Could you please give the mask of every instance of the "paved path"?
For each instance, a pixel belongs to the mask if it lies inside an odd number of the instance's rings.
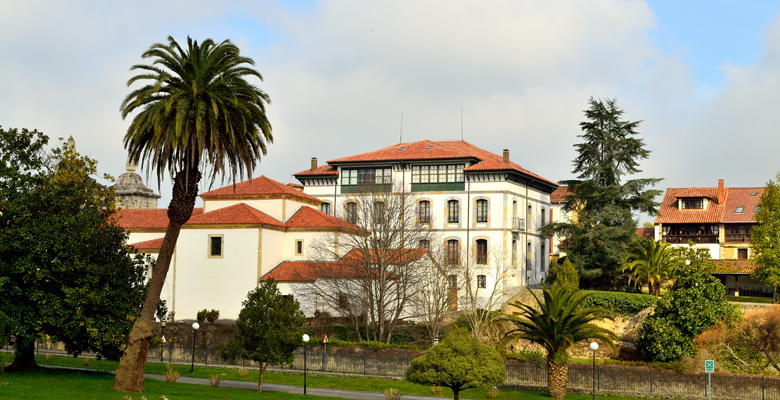
[[[307,395],[330,397],[359,400],[384,400],[384,393],[338,389],[320,388],[307,387]],[[269,391],[282,392],[296,394],[303,394],[303,387],[297,386],[265,383],[264,386],[264,391]],[[257,382],[244,381],[224,380],[220,382],[220,387],[224,387],[257,390]],[[210,385],[209,379],[204,378],[180,377],[176,382],[183,383],[203,385]],[[105,373],[107,371],[97,371],[93,369],[70,367],[48,366],[41,366],[47,368],[96,373],[101,372]],[[427,396],[407,395],[402,395],[401,398],[411,400],[442,400],[447,398]],[[165,376],[156,374],[145,374],[145,377],[152,380],[165,381]]]

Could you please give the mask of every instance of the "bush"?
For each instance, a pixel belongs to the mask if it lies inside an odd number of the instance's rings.
[[[355,342],[347,341],[336,339],[329,339],[329,344],[332,345],[346,347],[358,347],[367,350],[371,350],[376,351],[389,348],[397,349],[414,350],[420,350],[423,348],[419,346],[392,344],[394,343],[389,344],[381,342],[373,341],[363,341]]]
[[[175,371],[174,366],[170,364],[165,364],[166,370],[165,375],[166,379],[166,383],[167,382],[173,383],[177,381],[181,374],[177,371]]]
[[[683,334],[675,325],[665,318],[650,317],[645,320],[640,329],[637,345],[645,358],[651,360],[665,362],[678,360],[685,356],[690,356],[694,355],[693,339]]]
[[[658,300],[655,296],[643,294],[620,292],[594,291],[586,291],[591,294],[585,301],[584,304],[587,307],[601,307],[620,315],[633,315],[649,307],[655,306]]]
[[[243,367],[237,369],[237,375],[238,373],[239,377],[246,378],[249,374],[249,372],[247,368],[243,368]]]
[[[205,322],[213,323],[219,319],[219,311],[214,309],[210,310],[204,309],[199,311],[198,312],[196,318],[199,323],[202,324]]]
[[[547,284],[554,287],[568,287],[574,289],[579,289],[579,274],[577,268],[572,263],[568,257],[564,257],[555,264],[552,267],[546,281]]]
[[[219,387],[221,382],[221,376],[218,374],[210,374],[209,377],[210,386],[215,387]]]
[[[385,400],[400,400],[401,396],[400,392],[398,389],[392,388],[388,388],[384,390],[384,396]]]

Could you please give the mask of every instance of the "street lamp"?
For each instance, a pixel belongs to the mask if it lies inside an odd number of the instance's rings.
[[[196,333],[200,326],[198,322],[194,322],[192,325],[193,332],[192,351],[191,373],[194,372],[195,351]]]
[[[594,341],[589,344],[589,349],[593,352],[592,375],[592,399],[595,399],[596,381],[596,367],[595,363],[596,359],[596,352],[597,352],[599,348],[599,344],[595,341]]]
[[[160,357],[160,361],[163,362],[164,360],[164,352],[166,343],[166,339],[164,333],[167,322],[165,317],[163,317],[160,322],[161,326],[161,336]]]
[[[304,395],[308,394],[307,393],[307,347],[308,343],[310,340],[310,338],[308,334],[303,334],[302,336],[302,340],[304,343]]]

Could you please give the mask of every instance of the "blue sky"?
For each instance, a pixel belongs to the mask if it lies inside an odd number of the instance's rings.
[[[121,140],[128,123],[118,113],[119,104],[128,91],[129,66],[141,62],[140,54],[154,42],[164,41],[166,36],[222,39],[229,38],[253,59],[266,80],[257,83],[273,98],[268,110],[276,138],[255,174],[293,183],[292,174],[307,167],[310,156],[326,160],[383,147],[397,142],[400,113],[404,113],[404,135],[407,140],[460,138],[460,108],[464,112],[465,139],[495,153],[509,147],[515,162],[554,181],[570,178],[579,123],[588,97],[615,97],[630,119],[643,120],[640,131],[653,155],[642,164],[645,176],[665,178],[659,187],[712,186],[722,177],[732,186],[760,186],[776,174],[780,119],[780,1],[499,0],[363,1],[167,1],[106,2],[94,0],[53,3],[40,0],[0,0],[0,54],[9,55],[0,66],[0,126],[39,128],[54,138],[74,135],[79,150],[97,159],[102,173],[122,174],[126,157]],[[171,190],[166,181],[160,188],[164,206]]]

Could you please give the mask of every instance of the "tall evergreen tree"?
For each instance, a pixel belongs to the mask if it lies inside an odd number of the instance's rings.
[[[780,184],[776,181],[770,181],[765,189],[759,204],[760,209],[756,216],[758,224],[751,230],[751,241],[754,254],[753,259],[758,265],[753,277],[773,288],[774,296],[774,302],[780,301],[780,294],[778,290],[780,286]],[[780,173],[777,178],[780,182]]]
[[[661,180],[657,178],[642,178],[628,179],[641,172],[638,162],[649,157],[650,153],[637,131],[640,121],[627,121],[622,119],[624,111],[618,107],[614,99],[598,100],[591,98],[585,114],[586,120],[580,123],[582,142],[575,145],[578,155],[573,161],[573,173],[578,178],[561,182],[572,189],[564,209],[576,215],[571,223],[557,223],[546,226],[546,234],[557,233],[566,238],[561,247],[581,271],[581,286],[586,287],[600,287],[605,288],[625,285],[619,281],[619,270],[626,261],[630,246],[635,237],[636,222],[634,212],[656,213],[658,204],[655,199],[661,191],[646,189]]]

